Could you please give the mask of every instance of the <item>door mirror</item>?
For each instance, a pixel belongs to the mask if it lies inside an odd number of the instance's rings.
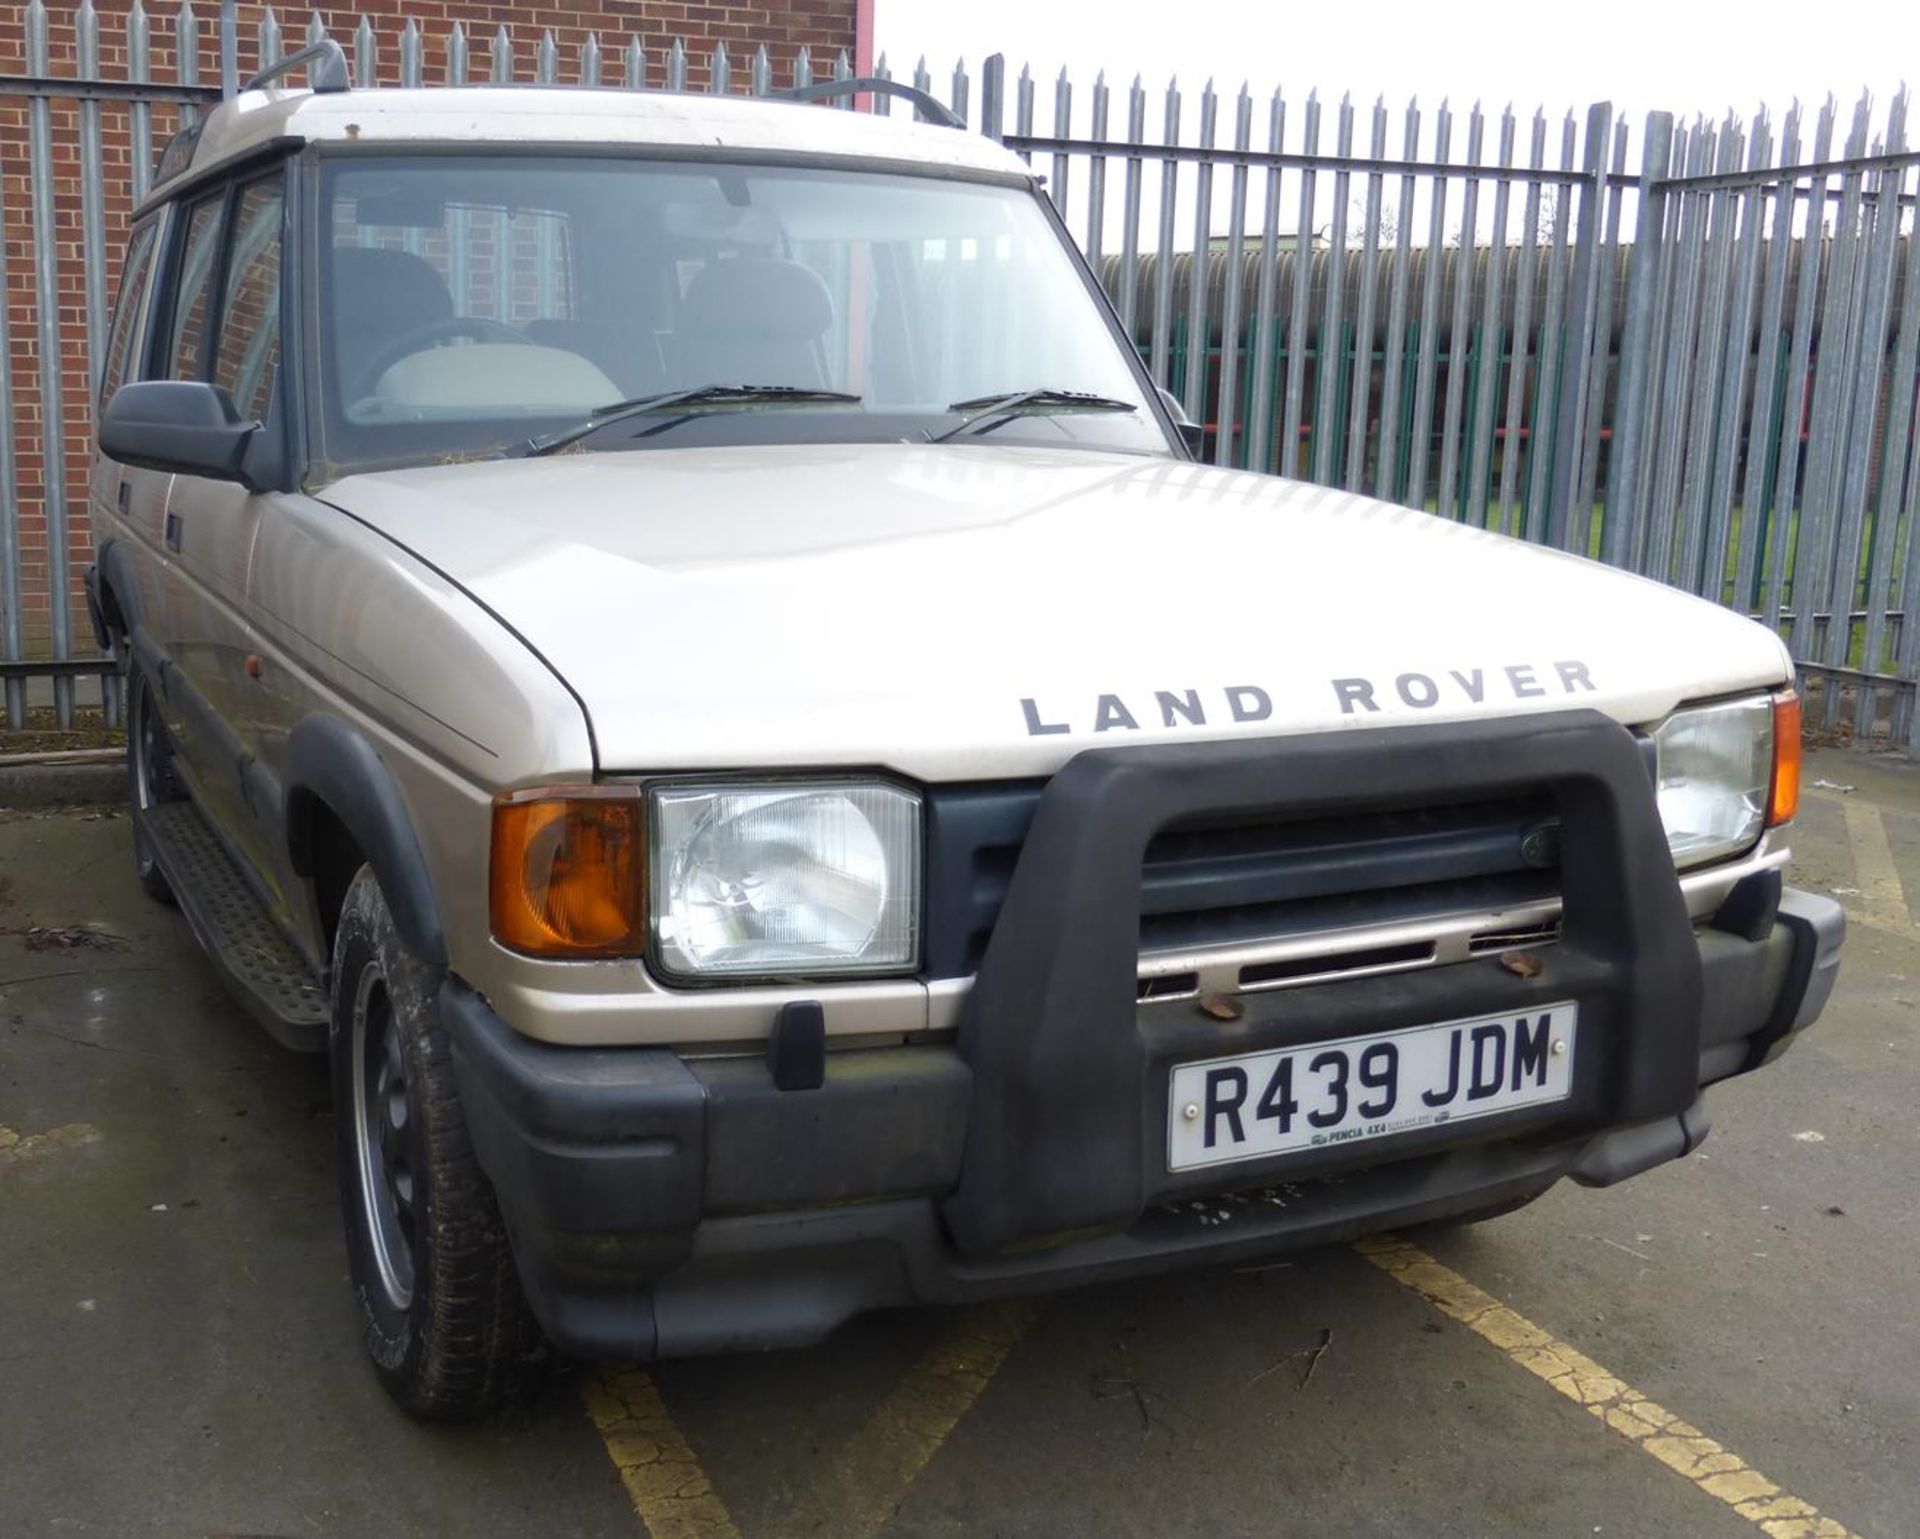
[[[109,458],[130,466],[242,483],[250,492],[268,489],[247,468],[248,450],[261,432],[261,423],[241,419],[228,393],[202,381],[152,380],[125,384],[113,394],[102,414],[97,435],[100,451]]]
[[[1191,456],[1197,460],[1204,451],[1205,428],[1189,419],[1181,402],[1172,392],[1164,387],[1158,387],[1158,393],[1163,404],[1173,419],[1184,445]]]

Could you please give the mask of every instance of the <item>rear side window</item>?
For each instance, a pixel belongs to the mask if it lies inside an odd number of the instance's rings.
[[[151,280],[157,225],[149,222],[134,233],[123,267],[120,288],[100,382],[99,402],[104,406],[127,376],[137,325]]]
[[[282,187],[279,178],[248,184],[240,193],[234,218],[232,252],[227,264],[213,381],[231,395],[242,417],[263,421],[268,415],[279,361]]]
[[[210,315],[209,293],[214,271],[224,193],[218,193],[192,205],[180,267],[167,357],[169,377],[180,379],[205,378]]]

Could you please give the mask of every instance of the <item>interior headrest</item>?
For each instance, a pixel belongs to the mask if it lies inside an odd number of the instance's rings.
[[[342,333],[354,334],[373,332],[391,335],[451,318],[454,312],[452,296],[436,269],[422,256],[402,250],[339,245],[331,253],[333,310]]]
[[[681,331],[712,337],[775,342],[810,342],[823,336],[833,323],[833,304],[827,285],[813,269],[799,262],[767,257],[736,257],[708,263],[695,277],[685,297]]]

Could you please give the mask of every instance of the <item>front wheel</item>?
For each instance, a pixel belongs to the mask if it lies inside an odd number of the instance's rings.
[[[405,949],[371,868],[361,867],[347,892],[333,947],[330,1043],[338,1171],[350,1265],[365,1345],[386,1390],[411,1414],[425,1419],[465,1419],[496,1410],[528,1386],[544,1350],[520,1290],[506,1230],[491,1185],[477,1163],[463,1115],[430,972]]]

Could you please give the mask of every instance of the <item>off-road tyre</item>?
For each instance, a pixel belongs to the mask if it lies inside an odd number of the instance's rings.
[[[434,1421],[482,1417],[520,1399],[532,1388],[547,1354],[519,1286],[508,1235],[491,1185],[476,1159],[454,1077],[449,1040],[439,1020],[434,973],[406,950],[372,870],[363,865],[347,890],[333,945],[330,1041],[337,1165],[353,1289],[365,1347],[386,1390],[411,1416]]]

